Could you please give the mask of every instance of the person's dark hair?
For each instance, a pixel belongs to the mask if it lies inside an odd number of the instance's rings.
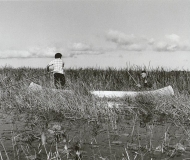
[[[141,73],[146,73],[145,69],[144,71],[143,69]]]
[[[62,54],[60,53],[56,53],[55,56],[55,58],[61,58],[62,56]]]

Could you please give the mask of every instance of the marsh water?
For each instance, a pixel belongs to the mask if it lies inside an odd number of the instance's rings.
[[[5,113],[1,111],[0,116],[0,123],[1,127],[0,130],[1,142],[0,149],[1,153],[0,155],[1,159],[8,159],[12,160],[16,159],[25,160],[25,159],[42,160],[47,159],[48,155],[50,159],[57,156],[61,159],[70,159],[99,160],[131,160],[136,159],[143,160],[164,160],[168,159],[177,160],[185,160],[190,159],[190,151],[189,140],[183,128],[171,122],[158,123],[152,124],[143,124],[139,121],[135,121],[133,118],[125,117],[114,122],[108,123],[106,121],[98,122],[94,120],[88,121],[81,119],[65,119],[64,121],[58,122],[52,121],[48,123],[46,129],[42,129],[43,127],[36,126],[33,123],[25,121],[26,117],[30,117],[29,115],[23,114],[18,115],[15,117],[14,113],[10,112]],[[43,138],[42,135],[45,135],[45,144],[42,145]]]

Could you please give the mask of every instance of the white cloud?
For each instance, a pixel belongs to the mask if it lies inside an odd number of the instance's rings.
[[[184,40],[179,36],[176,34],[165,35],[161,41],[157,41],[156,39],[152,38],[148,38],[145,36],[136,36],[132,34],[128,35],[122,32],[114,30],[109,30],[106,35],[106,40],[115,44],[110,46],[106,45],[105,47],[95,47],[91,44],[83,43],[80,42],[71,44],[67,47],[57,47],[51,46],[53,47],[41,46],[29,48],[25,50],[17,50],[13,49],[1,50],[0,53],[0,58],[30,58],[37,57],[35,58],[42,57],[54,57],[55,53],[59,52],[62,53],[63,57],[72,57],[76,55],[97,55],[102,54],[106,52],[112,52],[114,53],[118,51],[118,50],[135,51],[153,50],[158,52],[165,51],[171,52],[178,51],[190,51],[190,40]]]
[[[101,51],[70,51],[70,55],[71,57],[75,55],[85,55],[83,54],[90,55],[96,55],[103,54],[103,52]]]
[[[167,38],[162,40],[164,41],[155,42],[153,45],[153,50],[158,51],[190,51],[190,41],[188,40],[181,40],[181,39],[178,35],[174,34],[170,34],[172,35],[166,35],[165,38]]]
[[[167,47],[168,52],[169,51],[177,51],[178,47],[177,45],[173,44],[169,45]]]
[[[128,45],[133,44],[135,40],[135,36],[133,34],[129,35],[127,35],[124,33],[114,30],[109,30],[106,36],[107,40],[115,43],[119,45]]]
[[[165,36],[166,38],[167,39],[171,41],[172,42],[176,42],[177,44],[180,40],[180,37],[179,36],[175,34],[170,34],[172,35],[167,35]]]
[[[63,57],[67,57],[70,55],[66,54],[68,55],[64,54],[68,52],[66,52],[62,49],[58,49],[54,47],[43,47],[45,48],[37,47],[33,47],[26,50],[6,50],[0,51],[0,58],[36,58],[41,57],[39,58],[46,57],[54,57],[55,53],[57,52],[61,52],[63,56]]]
[[[71,47],[70,46],[70,50],[75,51],[87,51],[92,50],[92,47],[89,45],[82,43],[73,43]]]
[[[178,48],[178,46],[174,44],[169,44],[166,42],[161,41],[156,43],[155,44],[153,47],[153,49],[156,51],[160,51],[158,52],[163,51],[176,51]]]
[[[157,39],[152,38],[148,38],[145,36],[135,36],[134,34],[128,35],[122,32],[115,30],[109,30],[106,35],[106,40],[111,42],[115,43],[118,50],[120,49],[124,50],[135,51],[152,50],[157,51],[167,51],[171,52],[176,51],[189,51],[190,49],[190,41],[188,40],[183,40],[176,34],[165,35],[165,37],[160,41],[155,40]]]
[[[154,50],[157,51],[166,51],[167,49],[167,43],[165,42],[157,42],[154,46]]]
[[[98,55],[103,53],[103,52],[102,50],[93,48],[92,46],[84,43],[74,43],[68,48],[70,49],[69,53],[70,51],[70,56],[79,55],[85,54],[88,55]]]
[[[31,57],[50,57],[54,56],[55,53],[58,52],[56,48],[54,47],[48,47],[44,48],[36,47],[32,47],[34,48],[30,48],[29,51],[31,53]]]
[[[30,57],[30,52],[26,51],[22,51],[21,49],[21,51],[15,50],[3,50],[5,51],[0,51],[0,58],[15,58],[19,57],[24,58]]]
[[[180,43],[179,42],[179,46],[180,50],[185,51],[190,51],[190,40],[185,40],[187,41],[184,41]]]
[[[55,53],[59,52],[62,53],[63,57],[71,57],[75,55],[87,54],[88,55],[96,55],[104,53],[102,49],[96,49],[89,45],[81,43],[74,43],[68,48],[64,48],[52,47],[34,47],[30,48],[27,50],[6,50],[0,51],[0,58],[37,58],[50,57],[54,57]]]
[[[146,46],[141,44],[133,44],[125,46],[120,46],[120,49],[123,49],[129,51],[141,51],[146,50]]]
[[[153,38],[152,38],[148,40],[148,44],[151,45],[153,45],[155,43],[155,39]]]
[[[152,45],[153,44],[155,40],[152,38],[150,39],[145,36],[136,36],[133,34],[128,35],[122,32],[114,30],[109,30],[106,35],[106,40],[112,42],[116,44],[117,48],[118,49],[122,49],[132,51],[139,51],[146,50],[148,46],[148,45]]]

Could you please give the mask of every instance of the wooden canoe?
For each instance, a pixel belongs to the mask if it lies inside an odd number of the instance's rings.
[[[169,84],[169,86],[155,90],[147,91],[91,91],[91,94],[101,98],[105,97],[108,98],[116,98],[131,97],[135,97],[141,95],[150,96],[148,95],[153,96],[170,96],[174,95],[174,91],[172,87]]]

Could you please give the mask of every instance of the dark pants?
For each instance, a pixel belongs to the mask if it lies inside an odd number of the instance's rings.
[[[60,89],[61,88],[62,90],[65,84],[65,75],[64,74],[56,73],[54,75],[54,84],[57,89]]]

